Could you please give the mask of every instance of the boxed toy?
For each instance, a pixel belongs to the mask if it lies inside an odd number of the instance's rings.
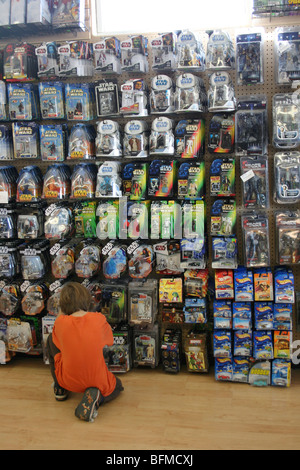
[[[250,367],[248,380],[250,385],[257,387],[263,387],[271,385],[271,362],[268,360],[262,360],[256,362]]]
[[[39,127],[40,141],[40,145],[41,157],[43,161],[64,161],[67,153],[67,134],[68,136],[67,127],[63,125],[42,125]]]
[[[292,331],[293,329],[293,304],[276,304],[275,302],[274,307],[274,329],[277,330],[288,330]]]
[[[157,323],[155,323],[154,326],[151,326],[142,330],[138,327],[133,330],[133,363],[135,367],[142,366],[149,366],[154,369],[158,364],[159,360],[159,328]]]
[[[35,47],[31,44],[27,43],[23,43],[17,44],[11,43],[6,45],[4,49],[3,61],[4,73],[4,79],[8,81],[34,81],[37,77],[37,58],[35,52]]]
[[[174,124],[172,120],[164,116],[162,116],[155,119],[152,123],[151,128],[151,132],[149,140],[149,147],[150,155],[159,155],[174,156],[174,139],[173,126]]]
[[[55,0],[53,6],[52,20],[52,24],[54,28],[65,28],[78,29],[85,30],[85,0],[68,0],[70,1],[62,0]]]
[[[94,69],[95,73],[108,74],[114,73],[115,74],[121,74],[121,53],[120,40],[115,37],[107,37],[93,44],[94,58]]]
[[[178,329],[169,328],[165,330],[163,335],[161,347],[161,352],[162,366],[164,371],[167,372],[178,373],[181,368],[181,350],[182,332]]]
[[[151,41],[152,52],[153,56],[152,69],[162,71],[171,71],[176,69],[177,43],[177,37],[175,33],[171,32],[169,33],[165,33],[160,35],[156,38]]]
[[[212,237],[212,269],[236,269],[238,265],[237,258],[237,238],[233,237]]]
[[[224,236],[228,237],[236,235],[236,220],[237,216],[236,211],[236,203],[235,199],[217,199],[213,204],[211,210],[211,228],[210,232],[212,236]]]
[[[174,193],[174,184],[176,173],[176,161],[170,160],[153,160],[149,166],[148,189],[148,197],[171,197]]]
[[[101,240],[109,239],[114,240],[118,238],[119,232],[119,206],[118,201],[109,201],[102,203],[101,201],[99,204],[96,211],[97,223],[96,231],[97,237]]]
[[[266,360],[264,359],[270,360],[274,358],[273,341],[272,332],[268,331],[255,331],[253,334],[253,355],[254,359],[259,360]]]
[[[175,106],[176,112],[181,113],[189,113],[194,112],[203,113],[207,111],[207,94],[205,86],[203,79],[193,74],[189,73],[185,73],[177,77],[176,83],[175,98]]]
[[[148,40],[145,36],[139,35],[137,36],[131,36],[122,41],[120,45],[121,49],[121,71],[131,73],[147,73],[149,68],[148,63]]]
[[[248,357],[234,357],[232,361],[233,363],[233,382],[246,383],[248,383],[248,379],[250,366],[250,361]]]
[[[151,114],[166,114],[175,112],[174,95],[174,85],[172,79],[166,75],[157,75],[152,79],[151,86],[150,100]]]
[[[213,305],[214,327],[216,329],[223,329],[227,330],[232,328],[232,303],[229,301],[214,300]]]
[[[234,356],[241,357],[251,357],[252,355],[252,335],[251,331],[247,330],[243,331],[244,330],[237,330],[239,331],[234,331],[234,348],[233,352]]]
[[[194,298],[187,298],[184,305],[185,305],[183,310],[185,318],[185,323],[199,324],[203,324],[207,323],[207,306],[206,299]]]
[[[127,123],[124,128],[124,136],[123,143],[124,157],[129,158],[143,158],[148,156],[149,145],[148,141],[148,137],[147,133],[148,127],[147,123],[142,121],[136,120],[132,120]]]
[[[161,277],[159,287],[159,303],[182,303],[183,301],[183,283],[181,278],[168,278],[162,279]]]
[[[119,93],[117,80],[111,79],[96,81],[95,90],[96,97],[97,115],[98,117],[107,116],[114,116],[119,115],[120,109],[120,93]]]
[[[148,171],[149,163],[138,163],[130,163],[126,164],[123,168],[122,174],[123,188],[123,196],[127,197],[131,200],[137,200],[137,201],[145,199],[147,192]]]
[[[122,101],[122,105],[120,111],[125,117],[138,116],[148,116],[148,90],[147,85],[145,80],[141,79],[130,79],[121,85]]]
[[[14,158],[31,158],[35,159],[40,157],[39,149],[39,128],[37,124],[33,122],[18,122],[13,124],[12,128],[13,130]]]
[[[66,116],[68,120],[73,121],[87,121],[94,120],[96,116],[95,97],[95,92],[93,84],[87,83],[78,83],[74,84],[67,84],[65,87],[65,94]]]
[[[233,153],[234,149],[235,139],[235,117],[233,114],[223,113],[225,114],[220,113],[213,115],[209,125],[208,144],[208,149],[210,153],[217,153],[224,154]]]
[[[205,51],[201,40],[199,35],[190,31],[186,30],[179,34],[177,43],[178,57],[177,68],[180,70],[192,70],[202,72],[205,70]]]
[[[162,275],[180,275],[183,271],[180,266],[180,241],[164,241],[154,245],[154,250],[156,257],[156,273]]]

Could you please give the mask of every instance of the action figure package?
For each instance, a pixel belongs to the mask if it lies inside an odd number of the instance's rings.
[[[238,252],[237,247],[237,238],[231,237],[212,237],[212,269],[230,269],[235,270],[238,266],[238,261],[237,256]]]
[[[121,85],[122,105],[120,109],[120,113],[127,117],[138,116],[142,117],[144,116],[148,116],[148,90],[147,85],[145,80],[141,79],[130,79]]]
[[[253,155],[266,155],[268,147],[268,129],[267,100],[264,95],[257,95],[253,96],[247,96],[238,98],[237,106],[235,136],[235,145],[236,143],[235,153],[240,156]]]
[[[94,58],[94,70],[95,74],[121,74],[121,51],[120,40],[115,37],[107,37],[93,44]]]
[[[119,325],[114,325],[113,330],[113,346],[105,346],[103,349],[103,356],[108,369],[112,373],[118,374],[123,373],[127,373],[132,367],[132,332],[130,326],[124,324]]]
[[[300,146],[300,127],[299,123],[300,111],[300,102],[297,94],[283,93],[281,94],[277,94],[273,96],[273,144],[275,148],[286,149],[294,149]]]
[[[108,161],[100,164],[97,174],[97,180],[95,196],[98,198],[105,198],[109,197],[118,198],[122,196],[122,187],[121,168],[121,164],[118,162],[112,161]]]
[[[205,69],[205,52],[202,41],[199,34],[187,30],[180,33],[178,37],[177,44],[177,50],[178,54],[177,61],[177,67],[179,70],[192,71],[203,72]]]
[[[41,44],[40,46],[36,48],[35,52],[37,56],[38,68],[37,75],[39,79],[54,79],[58,76],[59,72],[58,55],[58,45],[54,40],[53,42],[49,42]]]
[[[216,113],[212,118],[209,125],[208,144],[208,149],[210,153],[217,153],[226,154],[234,152],[235,138],[235,115]]]
[[[149,163],[136,162],[126,164],[123,168],[122,174],[123,188],[123,196],[127,197],[131,200],[137,200],[137,201],[145,199],[147,194],[147,185],[148,179]]]
[[[184,271],[180,266],[181,257],[180,254],[180,241],[164,241],[154,245],[154,250],[156,258],[156,273],[162,275],[179,275]]]
[[[168,160],[153,160],[149,165],[148,192],[148,197],[171,197],[174,193],[174,184],[176,173],[176,161]]]
[[[25,281],[21,286],[21,291],[22,297],[21,306],[22,310],[25,315],[34,317],[38,315],[43,314],[45,310],[49,293],[47,286],[42,282],[33,282]]]
[[[153,326],[149,325],[147,328],[143,327],[142,329],[138,326],[135,327],[133,331],[133,363],[134,367],[142,366],[146,366],[154,368],[158,365],[159,361],[160,354],[159,345],[160,344],[159,327],[156,322]]]
[[[7,203],[16,201],[17,186],[16,182],[18,177],[17,169],[13,166],[7,165],[9,166],[4,166],[0,167],[0,191],[1,203]]]
[[[85,0],[55,0],[53,4],[52,21],[52,25],[54,29],[67,28],[85,30]]]
[[[42,196],[43,178],[42,173],[39,167],[34,165],[25,167],[20,170],[18,178],[16,182],[17,184],[17,191],[16,202],[36,202],[40,201]]]
[[[16,314],[20,306],[20,291],[18,283],[14,283],[16,282],[6,284],[6,282],[2,280],[0,283],[0,313],[6,317],[10,317]]]
[[[0,210],[0,239],[10,239],[17,238],[17,219],[16,208],[15,204],[4,204],[6,205],[1,205]]]
[[[18,250],[20,242],[14,241],[10,241],[3,242],[0,246],[0,279],[14,279],[18,275],[20,271],[19,262],[19,257]]]
[[[276,304],[295,304],[295,278],[293,272],[291,268],[283,267],[276,267],[274,273],[274,299]]]
[[[65,78],[72,77],[89,77],[93,76],[94,71],[93,56],[93,51],[92,46],[89,42],[83,41],[70,41],[58,47],[59,61],[59,77]]]
[[[64,204],[53,203],[49,205],[45,212],[45,221],[44,230],[45,238],[51,240],[59,240],[64,238],[71,237],[74,231],[73,214],[71,208]]]
[[[253,274],[254,286],[255,302],[273,302],[274,298],[273,278],[273,274],[271,268],[255,268]]]
[[[0,160],[12,160],[13,158],[13,145],[11,128],[9,126],[5,125],[0,125]]]
[[[179,75],[176,81],[175,100],[175,109],[177,113],[196,112],[203,113],[207,111],[207,94],[205,86],[203,79],[193,74],[189,73],[183,73],[185,74]]]
[[[253,274],[251,270],[241,266],[239,266],[234,272],[234,278],[235,300],[237,302],[253,302],[254,300]]]
[[[214,197],[231,197],[235,196],[235,184],[236,164],[234,158],[229,157],[227,158],[222,158],[214,159],[211,164],[210,169],[210,195]]]
[[[0,121],[7,121],[8,119],[8,105],[7,94],[6,85],[4,81],[0,81]]]
[[[29,281],[42,279],[48,271],[50,266],[49,251],[49,240],[42,240],[40,241],[30,242],[26,242],[20,246],[19,252],[20,258],[20,266],[21,274],[24,280],[29,280]]]
[[[210,76],[209,81],[210,86],[208,93],[208,111],[213,113],[226,112],[234,112],[236,108],[236,100],[234,87],[230,75],[224,71],[215,72]]]
[[[121,97],[119,92],[117,80],[111,79],[99,80],[101,81],[96,82],[95,89],[96,98],[97,116],[100,117],[115,116],[119,115],[120,111],[120,99]]]
[[[236,199],[218,199],[213,202],[211,210],[211,236],[221,236],[230,237],[236,235],[236,221],[237,217],[236,206]]]
[[[18,239],[36,239],[42,237],[44,230],[44,207],[40,204],[34,204],[24,204],[21,211],[17,216],[17,227]]]
[[[73,216],[75,228],[75,238],[96,238],[97,233],[96,232],[97,227],[96,222],[96,201],[87,201],[79,200],[73,207]]]
[[[157,202],[151,202],[151,212],[150,216],[151,224],[151,239],[160,240],[158,239],[168,240],[175,239],[179,240],[182,236],[182,213],[181,206],[177,202],[173,201],[161,201]]]
[[[29,122],[19,122],[13,123],[12,128],[13,135],[14,157],[16,159],[36,159],[40,157],[39,138],[39,126],[34,122]]]
[[[181,304],[183,301],[183,282],[181,277],[179,278],[161,278],[159,282],[159,303],[176,304]]]
[[[49,289],[49,296],[47,302],[47,313],[48,317],[43,317],[42,322],[43,320],[43,341],[44,339],[44,327],[46,326],[44,322],[44,318],[48,318],[50,321],[50,323],[47,319],[46,321],[48,325],[47,326],[51,328],[51,332],[53,329],[55,317],[57,317],[60,313],[60,294],[64,284],[64,280],[57,280],[50,284]]]
[[[184,350],[186,361],[187,368],[188,372],[197,373],[209,373],[208,349],[207,342],[207,338],[206,333],[200,334],[195,331],[191,331],[187,336],[184,342]]]
[[[207,323],[207,304],[206,299],[187,298],[189,299],[185,299],[185,305],[183,310],[185,318],[185,323],[190,324],[200,324],[202,325]]]
[[[168,373],[176,373],[180,372],[181,368],[181,351],[182,333],[180,329],[167,328],[164,332],[161,345],[161,357],[163,370]]]
[[[283,211],[281,212],[276,212],[275,217],[276,224],[277,254],[276,258],[279,265],[291,265],[300,263],[300,211]]]
[[[96,135],[95,129],[92,125],[80,124],[75,124],[71,129],[69,137],[68,153],[67,160],[80,159],[94,159],[96,155],[95,141]]]
[[[122,275],[126,272],[127,268],[127,247],[112,241],[106,244],[102,249],[103,261],[103,274],[105,279],[114,280],[120,279]]]
[[[233,69],[235,66],[235,60],[234,45],[232,40],[230,36],[227,32],[217,30],[215,31],[208,31],[209,38],[207,43],[206,66],[208,70],[216,71],[229,69]]]
[[[147,278],[152,272],[155,260],[155,253],[152,245],[142,243],[135,241],[129,245],[127,249],[128,261],[128,268],[129,276],[133,279],[139,279],[143,280]]]
[[[132,201],[128,202],[126,198],[122,198],[120,201],[120,238],[125,239],[129,238],[132,239],[141,239],[145,240],[149,238],[149,232],[148,234],[149,225],[149,221],[150,205],[149,201],[144,201],[136,202]]]
[[[58,280],[66,279],[74,272],[75,264],[75,250],[76,244],[72,243],[65,239],[56,242],[50,250],[51,262],[51,271],[54,278]],[[50,288],[51,291],[51,285]]]
[[[6,333],[7,343],[8,352],[15,354],[16,352],[27,353],[31,351],[33,347],[33,343],[31,327],[29,323],[21,320],[17,318],[12,318],[7,321],[7,329]]]
[[[299,27],[284,27],[280,28],[276,28],[274,34],[276,74],[276,82],[281,85],[290,84],[300,79],[300,65],[299,60],[300,34]]]
[[[267,156],[251,156],[240,158],[242,188],[243,204],[244,209],[255,210],[267,209],[269,206],[269,181],[268,160]]]
[[[263,68],[264,62],[263,52],[264,40],[263,29],[259,28],[236,32],[236,67],[237,85],[260,84],[264,83],[264,72]]]
[[[29,83],[10,83],[7,88],[8,96],[8,102],[9,120],[21,120],[28,121],[35,120],[39,118],[38,94],[36,85]]]
[[[96,190],[97,170],[98,170],[96,165],[92,163],[86,162],[82,162],[75,166],[71,178],[71,190],[70,199],[90,199],[95,197]]]
[[[148,39],[142,35],[136,36],[131,36],[122,41],[120,45],[121,49],[121,71],[131,73],[147,73],[149,68],[148,59]]]
[[[153,325],[156,319],[157,314],[158,294],[158,281],[151,279],[144,282],[134,281],[130,282],[128,286],[128,315],[129,324],[133,326],[146,326]]]
[[[55,163],[50,165],[49,165],[44,176],[42,197],[45,199],[54,199],[62,200],[67,198],[70,196],[71,188],[71,171],[69,166],[62,164]]]
[[[149,141],[150,155],[162,155],[173,156],[175,151],[174,146],[174,136],[173,129],[174,125],[174,121],[164,116],[159,117],[154,119],[152,123],[150,136]]]
[[[66,114],[68,121],[90,121],[96,119],[95,93],[95,89],[93,84],[87,83],[78,83],[70,84],[68,83],[65,87],[65,94]]]
[[[189,159],[194,158],[200,158],[204,155],[205,147],[205,121],[202,119],[198,120],[182,120],[178,122],[175,128],[174,134],[175,138],[175,156],[179,158]]]
[[[67,153],[67,139],[68,131],[66,125],[62,124],[63,125],[41,125],[39,129],[40,135],[40,145],[41,157],[42,161],[64,161]]]
[[[221,269],[219,269],[215,271],[215,298],[220,300],[225,299],[234,299],[234,277],[233,270],[231,269],[227,270]]]
[[[97,221],[96,232],[97,237],[101,240],[107,240],[105,239],[113,240],[117,239],[119,234],[119,205],[118,201],[108,201],[106,202],[100,202],[97,207],[96,212]]]
[[[205,192],[205,163],[202,161],[198,162],[189,162],[183,163],[179,166],[178,173],[178,199],[183,200],[200,200],[204,198]]]
[[[122,146],[120,128],[118,122],[109,120],[100,121],[97,125],[97,134],[95,142],[96,148],[96,157],[122,157]]]
[[[65,109],[64,102],[65,104],[64,90],[64,84],[60,82],[55,81],[51,82],[40,82],[38,86],[39,88],[39,95],[41,115],[42,119],[65,119]]]
[[[174,89],[175,89],[173,81],[169,76],[165,75],[156,75],[152,80],[151,85],[150,102],[151,114],[165,114],[174,113],[175,109],[174,96]]]
[[[88,279],[92,278],[100,272],[101,264],[101,250],[100,246],[96,243],[90,240],[85,240],[78,245],[78,251],[76,254],[75,268],[75,272],[78,278]]]
[[[184,269],[192,269],[190,268],[199,269],[205,269],[207,264],[207,253],[206,238],[195,238],[193,239],[187,238],[180,241],[181,247],[181,262],[180,266]]]
[[[152,67],[153,70],[162,71],[169,71],[176,70],[177,54],[177,35],[173,32],[162,34],[156,38],[151,41],[152,55],[153,56]]]
[[[246,267],[266,267],[270,266],[270,257],[269,234],[269,225],[268,216],[262,213],[254,213],[256,214],[242,215],[242,223],[244,247],[244,258]]]
[[[131,158],[142,158],[148,156],[148,137],[147,133],[148,127],[147,123],[142,121],[136,120],[132,120],[127,123],[124,128],[123,148],[124,152],[124,157]]]
[[[204,200],[195,201],[183,202],[182,206],[183,222],[183,237],[189,239],[204,239],[205,230],[206,214],[206,206]]]
[[[31,44],[27,43],[21,43],[19,44],[11,43],[6,45],[4,49],[3,62],[4,60],[4,76],[3,78],[7,81],[34,81],[37,77],[37,58],[35,54],[35,46]],[[18,10],[18,6],[14,9]]]
[[[274,157],[274,170],[275,174],[274,177],[275,181],[274,188],[274,199],[276,203],[283,204],[295,204],[299,202],[300,198],[300,153],[296,151],[292,152],[276,153]]]

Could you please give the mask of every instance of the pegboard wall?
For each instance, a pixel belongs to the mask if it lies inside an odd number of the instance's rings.
[[[274,30],[279,25],[285,25],[285,20],[273,25],[265,19],[264,22],[253,22],[252,26],[258,24],[265,28],[264,47],[264,83],[259,85],[243,86],[237,85],[235,71],[230,72],[234,85],[236,97],[262,94],[266,96],[268,104],[269,144],[268,150],[269,172],[270,207],[266,211],[269,217],[269,233],[270,245],[271,267],[276,266],[276,246],[275,211],[281,209],[300,209],[300,204],[293,206],[287,205],[283,206],[276,204],[273,200],[274,176],[274,155],[277,151],[272,145],[272,99],[275,94],[292,91],[290,86],[278,86],[275,79]],[[243,212],[242,203],[242,186],[240,178],[240,168],[239,157],[236,157],[236,192],[237,214],[237,230],[239,263],[244,265],[241,220],[241,216]],[[54,40],[61,43],[68,40],[73,40],[75,36],[58,33],[55,37],[51,36],[40,36],[17,38],[18,40],[24,40],[35,45],[39,45],[43,42]],[[208,193],[209,183],[208,177],[211,161],[216,156],[209,153],[206,148],[205,155],[206,177],[207,189],[206,193],[207,215],[207,233],[209,233],[210,223],[210,212],[212,201]],[[158,73],[151,69],[152,59],[151,47],[149,47],[149,73],[143,76],[150,90],[152,78]],[[173,118],[175,123],[182,119],[189,118],[199,118],[199,114],[176,114],[167,116]],[[295,277],[296,292],[300,292],[300,266],[292,266]],[[93,37],[89,30],[76,36],[80,39],[97,42],[100,37]],[[79,82],[96,81],[104,76],[99,76],[84,78],[80,77],[68,79],[68,82]],[[124,73],[116,77],[120,86],[127,79],[139,76],[132,74]],[[13,164],[20,170],[24,166],[32,164],[32,160],[14,160]],[[208,142],[208,133],[209,123],[213,114],[208,113],[203,116],[206,121],[206,142]],[[298,331],[295,312],[294,330],[293,335],[294,339],[300,339],[300,330]],[[208,72],[195,73],[204,79],[207,91],[209,78]],[[128,118],[119,117],[115,119],[123,129]],[[208,37],[204,31],[199,31],[205,48],[207,43]],[[211,237],[208,235],[209,261],[209,268],[211,268]],[[37,161],[44,174],[49,164],[46,162]],[[143,118],[149,125],[158,115]],[[224,29],[235,39],[236,29]],[[152,34],[144,34],[150,41],[157,36],[157,32]],[[166,73],[175,81],[178,72]],[[300,23],[300,17],[293,17],[293,24]],[[9,40],[0,40],[0,47],[4,46]],[[128,35],[116,35],[121,40]],[[190,329],[192,325],[185,325],[184,330]],[[72,128],[73,122],[67,122],[68,126]],[[72,166],[77,162],[66,161]],[[141,31],[136,34],[143,34]],[[98,121],[94,121],[95,126]],[[287,24],[291,22],[287,20]]]

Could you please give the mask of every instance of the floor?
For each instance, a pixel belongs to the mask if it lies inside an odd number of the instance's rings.
[[[293,383],[291,389],[269,388],[259,389],[244,384],[216,383],[212,373],[208,375],[197,375],[183,371],[176,375],[167,375],[159,369],[136,369],[121,377],[125,390],[116,400],[103,407],[94,423],[81,422],[73,414],[81,395],[74,394],[65,402],[59,403],[54,400],[49,370],[39,358],[16,357],[7,365],[0,367],[0,450],[11,450],[170,450],[300,450],[300,369],[293,370]]]

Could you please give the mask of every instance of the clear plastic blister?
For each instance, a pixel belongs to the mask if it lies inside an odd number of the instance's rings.
[[[179,34],[177,42],[178,60],[177,67],[180,70],[192,71],[191,70],[202,72],[205,70],[205,51],[199,34],[186,30]]]
[[[274,201],[280,204],[294,204],[299,202],[300,198],[300,152],[294,152],[276,153],[274,157],[275,184],[274,185]]]
[[[266,267],[270,266],[270,252],[269,229],[269,223],[268,216],[263,213],[251,213],[248,215],[246,214],[242,216],[242,224],[244,248],[244,261],[246,267]]]
[[[277,254],[276,259],[279,265],[295,265],[300,263],[300,213],[299,209],[294,211],[279,211],[275,213],[276,229]]]
[[[236,108],[236,102],[234,86],[230,76],[226,71],[219,71],[215,72],[211,75],[209,80],[210,86],[208,93],[208,112],[234,112]]]
[[[300,31],[299,27],[283,27],[275,29],[274,35],[276,74],[276,82],[281,85],[290,84],[294,81],[298,81],[300,78],[300,64],[299,60],[300,42]]]
[[[174,124],[173,120],[163,116],[159,116],[161,117],[156,118],[152,123],[151,131],[149,143],[150,151],[150,155],[166,155],[173,156],[175,149],[174,134],[173,130]]]
[[[237,32],[236,37],[236,72],[238,85],[261,84],[264,82],[264,72],[263,67],[264,63],[263,50],[264,41],[263,34],[263,29],[259,28]]]
[[[158,75],[153,78],[151,83],[150,102],[151,114],[163,114],[172,113],[175,111],[174,98],[174,85],[173,81],[169,76],[165,75]]]
[[[121,170],[121,166],[119,162],[103,162],[99,167],[97,177],[96,191],[95,194],[97,198],[105,197],[111,197],[118,198],[122,196],[122,185]]]
[[[132,325],[152,325],[155,321],[157,313],[158,291],[158,285],[157,280],[148,280],[145,282],[133,281],[129,283],[128,290],[128,303],[129,323]]]
[[[220,70],[233,69],[235,65],[235,58],[234,47],[233,42],[230,36],[227,32],[219,30],[213,31],[208,31],[209,39],[208,39],[206,59],[206,66],[208,70]]]
[[[144,121],[133,120],[128,122],[125,126],[124,131],[123,145],[124,153],[124,157],[133,158],[142,158],[148,156],[148,134],[147,136],[148,125]]]
[[[191,73],[185,73],[178,76],[176,81],[175,100],[175,108],[176,112],[180,113],[187,112],[198,112],[203,113],[207,111],[207,94],[204,82],[202,78],[195,75]]]
[[[285,93],[280,94],[273,95],[273,144],[276,148],[287,149],[294,149],[298,147],[300,143],[300,102],[297,94]]]
[[[239,98],[237,104],[236,121],[235,134],[236,154],[240,156],[253,155],[266,155],[268,146],[267,103],[266,95],[254,95],[252,96],[244,96]]]
[[[96,150],[97,157],[122,157],[122,150],[121,135],[119,125],[117,122],[109,120],[104,120],[97,124]]]
[[[240,158],[242,188],[243,204],[244,209],[257,210],[267,209],[269,206],[269,181],[268,158],[266,157],[251,156]]]

